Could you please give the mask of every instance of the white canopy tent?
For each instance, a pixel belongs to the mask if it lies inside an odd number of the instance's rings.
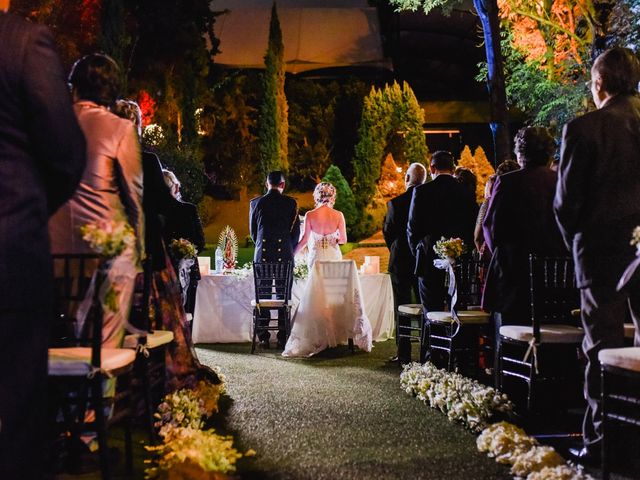
[[[285,53],[286,71],[293,74],[314,70],[339,67],[366,67],[392,70],[391,62],[384,58],[377,9],[366,6],[366,1],[354,0],[334,1],[304,0],[278,1],[278,14],[283,34]],[[219,52],[215,58],[216,64],[234,68],[263,68],[267,46],[271,8],[271,0],[224,0],[212,2],[211,7],[214,11],[229,10],[217,18],[214,27],[216,37],[220,40]]]

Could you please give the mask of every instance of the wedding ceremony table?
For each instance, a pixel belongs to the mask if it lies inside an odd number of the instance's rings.
[[[244,276],[215,274],[213,275],[203,275],[197,287],[192,336],[194,343],[238,343],[251,341],[252,311],[251,301],[254,297],[253,277],[249,275]],[[391,281],[388,274],[359,274],[365,310],[371,324],[373,333],[373,341],[384,341],[394,336],[394,307]],[[295,279],[292,291],[292,300],[294,305],[293,318],[295,323],[295,313],[308,279]]]

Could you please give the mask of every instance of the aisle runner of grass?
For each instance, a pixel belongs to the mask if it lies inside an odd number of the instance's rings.
[[[274,350],[251,355],[249,345],[211,345],[196,349],[200,360],[207,365],[219,365],[230,380],[227,393],[233,400],[226,413],[226,427],[234,436],[239,449],[252,448],[259,452],[256,457],[241,461],[238,473],[245,478],[312,479],[489,479],[510,478],[507,469],[476,450],[475,435],[449,422],[440,412],[429,410],[399,389],[400,369],[385,362],[396,350],[392,341],[374,344],[373,352],[350,354],[346,347],[333,349],[309,360],[285,360]]]

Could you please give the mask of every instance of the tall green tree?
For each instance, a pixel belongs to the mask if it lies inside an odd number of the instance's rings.
[[[402,132],[400,139],[404,163],[425,162],[428,152],[423,131],[424,113],[409,85],[405,81],[402,87],[396,82],[380,89],[372,88],[369,96],[365,98],[359,130],[359,140],[355,148],[353,163],[354,178],[353,185],[357,208],[363,211],[374,196],[381,173],[381,167],[388,146],[397,132]]]
[[[288,107],[284,89],[285,79],[284,48],[280,24],[275,1],[272,6],[269,33],[268,47],[265,56],[265,70],[263,76],[264,97],[260,108],[259,131],[259,139],[261,162],[261,168],[265,176],[269,171],[276,170],[288,171]]]

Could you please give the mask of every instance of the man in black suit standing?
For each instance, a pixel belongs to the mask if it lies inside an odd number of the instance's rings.
[[[613,48],[600,55],[595,61],[591,71],[591,91],[597,110],[586,114],[567,124],[564,128],[558,181],[554,205],[556,216],[566,245],[572,251],[575,263],[577,284],[581,292],[581,314],[585,335],[582,348],[588,361],[585,376],[585,394],[588,404],[583,426],[583,449],[572,452],[581,462],[597,461],[601,439],[600,372],[598,353],[601,349],[623,347],[623,323],[629,314],[629,306],[638,307],[638,291],[617,292],[616,286],[625,268],[635,256],[635,250],[629,243],[633,228],[640,224],[640,99],[638,95],[638,84],[640,80],[640,63],[631,50],[622,48]],[[640,326],[637,308],[630,312],[637,330]]]
[[[408,168],[405,177],[406,191],[400,195],[387,202],[387,212],[384,220],[383,233],[386,244],[390,252],[389,265],[388,269],[391,278],[396,309],[396,332],[399,319],[397,313],[398,305],[413,303],[412,297],[419,299],[418,282],[415,273],[415,260],[408,243],[407,235],[406,233],[410,206],[414,188],[421,185],[425,182],[427,173],[425,167],[419,163],[413,163]],[[410,346],[409,339],[397,339],[397,356],[391,360],[406,363],[410,360]]]
[[[250,203],[250,235],[255,245],[254,262],[290,262],[293,268],[294,250],[298,243],[300,235],[300,223],[298,217],[298,210],[296,200],[283,194],[285,186],[285,177],[281,171],[273,171],[268,174],[266,182],[267,191],[265,195],[252,199]],[[269,348],[269,331],[264,331],[259,334],[262,346]],[[282,327],[278,333],[278,346],[283,348],[286,334]]]
[[[47,221],[49,216],[71,197],[81,177],[85,163],[85,142],[73,111],[65,77],[50,34],[47,29],[6,12],[9,2],[0,0],[0,284],[0,329],[3,341],[0,350],[0,479],[38,479],[44,476],[43,460],[46,401],[47,350],[53,313],[53,281]]]
[[[473,234],[478,207],[469,191],[453,177],[454,161],[452,154],[446,151],[436,151],[431,157],[430,170],[433,180],[414,189],[409,212],[407,233],[409,246],[415,258],[415,273],[418,277],[421,302],[426,312],[443,310],[446,298],[446,291],[444,283],[445,272],[435,267],[433,263],[437,256],[433,249],[437,241],[443,238],[461,237],[469,250],[473,245]]]

